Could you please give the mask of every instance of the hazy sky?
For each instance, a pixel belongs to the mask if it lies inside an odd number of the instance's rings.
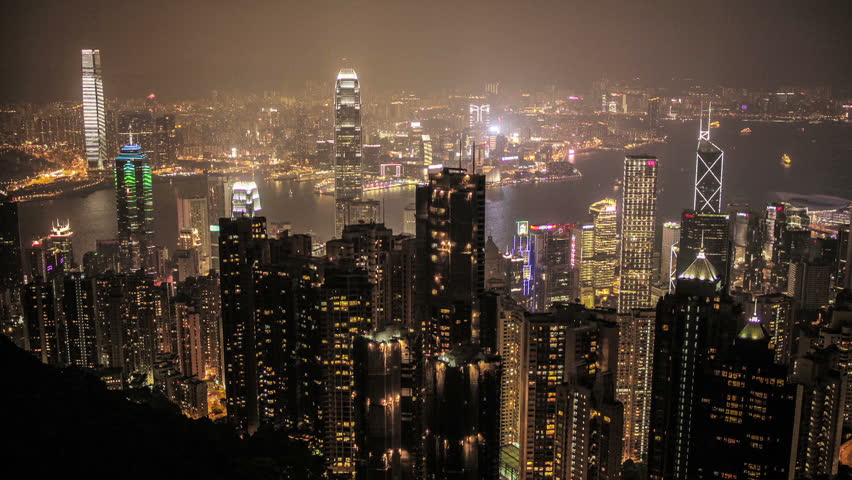
[[[842,86],[852,84],[852,2],[845,0],[774,1],[756,0],[668,0],[511,0],[384,0],[380,1],[154,0],[6,0],[0,10],[0,101],[74,99],[80,96],[80,48],[100,48],[103,58],[106,96],[140,96],[152,91],[167,97],[203,95],[213,89],[297,89],[308,79],[330,78],[345,64],[356,68],[363,82],[372,89],[477,86],[486,81],[547,83],[586,88],[591,80],[606,74],[611,78],[639,76],[649,79],[686,76],[730,84],[771,85],[788,82]]]

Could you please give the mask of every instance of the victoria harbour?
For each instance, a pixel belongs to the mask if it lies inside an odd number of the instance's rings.
[[[755,205],[777,200],[777,191],[804,195],[823,194],[847,199],[852,198],[852,166],[848,163],[852,150],[852,126],[841,124],[776,123],[729,120],[713,131],[714,139],[727,150],[725,202]],[[526,220],[532,223],[583,223],[588,216],[588,204],[606,197],[620,198],[618,182],[623,173],[621,163],[624,151],[599,151],[576,156],[575,163],[583,178],[562,182],[513,185],[487,189],[487,232],[501,249],[511,243],[516,221]],[[44,233],[55,219],[69,220],[75,232],[75,251],[80,253],[95,249],[95,239],[110,238],[115,235],[114,192],[110,187],[84,195],[70,195],[51,200],[30,202],[22,204],[21,238],[36,238]],[[256,178],[263,201],[263,212],[272,222],[289,222],[295,232],[312,234],[319,243],[332,238],[334,226],[334,197],[314,194],[314,181],[272,181]],[[657,155],[661,166],[660,182],[661,220],[677,219],[680,213],[677,204],[691,200],[691,184],[694,173],[694,139],[698,122],[670,122],[666,124],[669,138],[667,142],[650,145],[641,152]],[[181,194],[191,196],[204,193],[204,182],[195,178],[171,180],[158,177],[155,182],[156,238],[165,245],[174,249],[177,236],[176,197]],[[383,202],[385,223],[395,231],[403,231],[403,209],[414,201],[414,187],[366,193],[367,197]],[[794,160],[790,167],[783,166],[780,159],[786,153]],[[753,131],[750,135],[739,134],[746,126]]]

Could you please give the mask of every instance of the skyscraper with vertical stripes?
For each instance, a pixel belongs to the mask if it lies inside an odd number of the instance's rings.
[[[99,50],[83,49],[82,54],[82,86],[83,108],[84,132],[87,162],[89,171],[102,171],[107,161],[106,119],[100,54]]]

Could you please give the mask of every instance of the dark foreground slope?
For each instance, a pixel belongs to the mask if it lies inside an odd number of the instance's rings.
[[[228,478],[274,479],[279,478],[316,478],[321,469],[321,461],[298,443],[290,441],[284,433],[260,432],[249,440],[241,440],[228,425],[215,424],[206,420],[190,420],[170,408],[155,408],[146,403],[131,403],[122,392],[108,391],[96,377],[76,369],[60,369],[42,364],[28,353],[18,348],[5,336],[0,335],[0,426],[4,446],[0,451],[0,460],[6,472],[21,472],[29,478],[176,478],[180,477],[209,479]]]

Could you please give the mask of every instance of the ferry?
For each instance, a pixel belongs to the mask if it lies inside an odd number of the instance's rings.
[[[744,136],[746,135],[750,135],[752,132],[752,130],[750,128],[746,127],[747,128],[743,128],[739,133]]]
[[[792,163],[792,159],[791,158],[788,154],[784,153],[781,158],[782,165],[785,167],[790,167]]]

